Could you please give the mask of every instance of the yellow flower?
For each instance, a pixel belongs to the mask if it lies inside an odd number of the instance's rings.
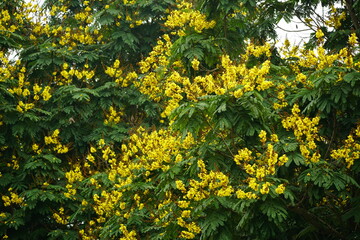
[[[258,136],[260,137],[260,141],[263,143],[265,143],[267,139],[266,138],[267,133],[263,130],[261,130]]]
[[[184,183],[180,180],[178,180],[177,179],[176,184],[177,189],[182,190],[180,191],[186,192],[186,189]]]
[[[282,184],[280,184],[275,190],[276,193],[279,194],[283,194],[285,190],[285,186]]]
[[[32,149],[35,153],[39,148],[39,146],[37,144],[34,144],[32,145]]]
[[[184,218],[189,218],[191,213],[191,211],[189,210],[184,210],[183,212],[182,210],[181,217]]]
[[[271,137],[271,141],[275,142],[275,143],[279,141],[278,136],[276,134],[272,134]]]
[[[260,193],[263,194],[268,194],[270,189],[269,188],[272,184],[268,182],[267,182],[263,184],[261,190],[260,188]]]
[[[354,46],[358,43],[357,39],[358,39],[355,33],[352,33],[349,38],[348,43],[352,46]]]
[[[324,34],[321,29],[319,29],[317,30],[315,35],[317,39],[321,39],[324,35]]]
[[[195,70],[199,70],[199,65],[200,63],[197,58],[194,58],[191,63],[192,64],[192,68]]]

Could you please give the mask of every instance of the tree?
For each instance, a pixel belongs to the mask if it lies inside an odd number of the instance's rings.
[[[177,1],[135,0],[101,1],[47,0],[42,7],[18,0],[6,0],[1,6],[0,19],[1,67],[0,78],[0,186],[2,195],[0,205],[0,231],[5,239],[204,239],[349,239],[358,237],[359,211],[360,131],[359,118],[360,80],[358,11],[359,1],[346,1],[345,7],[333,8],[321,26],[308,20],[319,1]],[[314,28],[314,38],[302,48],[285,43],[278,50],[272,41],[276,36],[273,28],[281,18],[289,19],[295,14]],[[336,1],[321,1],[323,5],[330,6]]]

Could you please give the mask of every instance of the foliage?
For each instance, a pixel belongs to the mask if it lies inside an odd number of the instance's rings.
[[[333,8],[323,23],[307,20],[319,2],[330,7],[335,1],[284,1],[220,0],[179,1],[131,0],[100,1],[46,0],[42,6],[17,0],[8,0],[0,3],[0,170],[0,232],[4,239],[272,239],[356,239],[359,222],[360,127],[359,122],[360,95],[359,28],[358,1],[346,1],[345,7]],[[280,19],[288,20],[293,16],[298,16],[314,28],[313,38],[303,47],[291,46],[287,40],[279,49],[273,41],[276,36],[274,27]]]

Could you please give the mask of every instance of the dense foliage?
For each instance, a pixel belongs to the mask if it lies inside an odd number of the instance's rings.
[[[360,206],[360,58],[358,38],[360,34],[360,1],[345,0],[343,5],[335,5],[339,1],[211,0],[184,1],[164,0],[47,0],[41,5],[20,0],[5,0],[0,3],[0,231],[3,239],[277,239],[359,239]],[[295,15],[315,31],[305,47],[291,46],[287,40],[277,48],[275,26],[282,19],[288,20]],[[326,16],[317,16],[314,10],[319,3],[330,8]]]

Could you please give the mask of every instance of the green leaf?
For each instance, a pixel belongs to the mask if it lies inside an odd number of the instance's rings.
[[[60,159],[55,156],[51,154],[46,154],[48,155],[42,155],[43,158],[47,160],[51,163],[61,163],[61,159]]]
[[[83,101],[81,100],[90,101],[90,96],[88,94],[84,93],[75,93],[72,97],[73,99]]]
[[[283,222],[287,219],[288,215],[288,214],[285,208],[276,201],[265,201],[260,207],[261,212],[268,216],[269,219],[274,222],[278,224],[282,223]]]
[[[360,72],[352,72],[348,73],[343,77],[344,81],[349,82],[347,83],[351,83],[352,88],[353,87],[356,81],[360,80]]]
[[[208,239],[208,237],[215,234],[217,230],[220,226],[224,226],[225,223],[228,218],[228,213],[224,212],[215,211],[211,211],[206,214],[205,220],[201,223],[200,224],[201,230],[202,228],[201,237],[199,238],[204,239]]]

